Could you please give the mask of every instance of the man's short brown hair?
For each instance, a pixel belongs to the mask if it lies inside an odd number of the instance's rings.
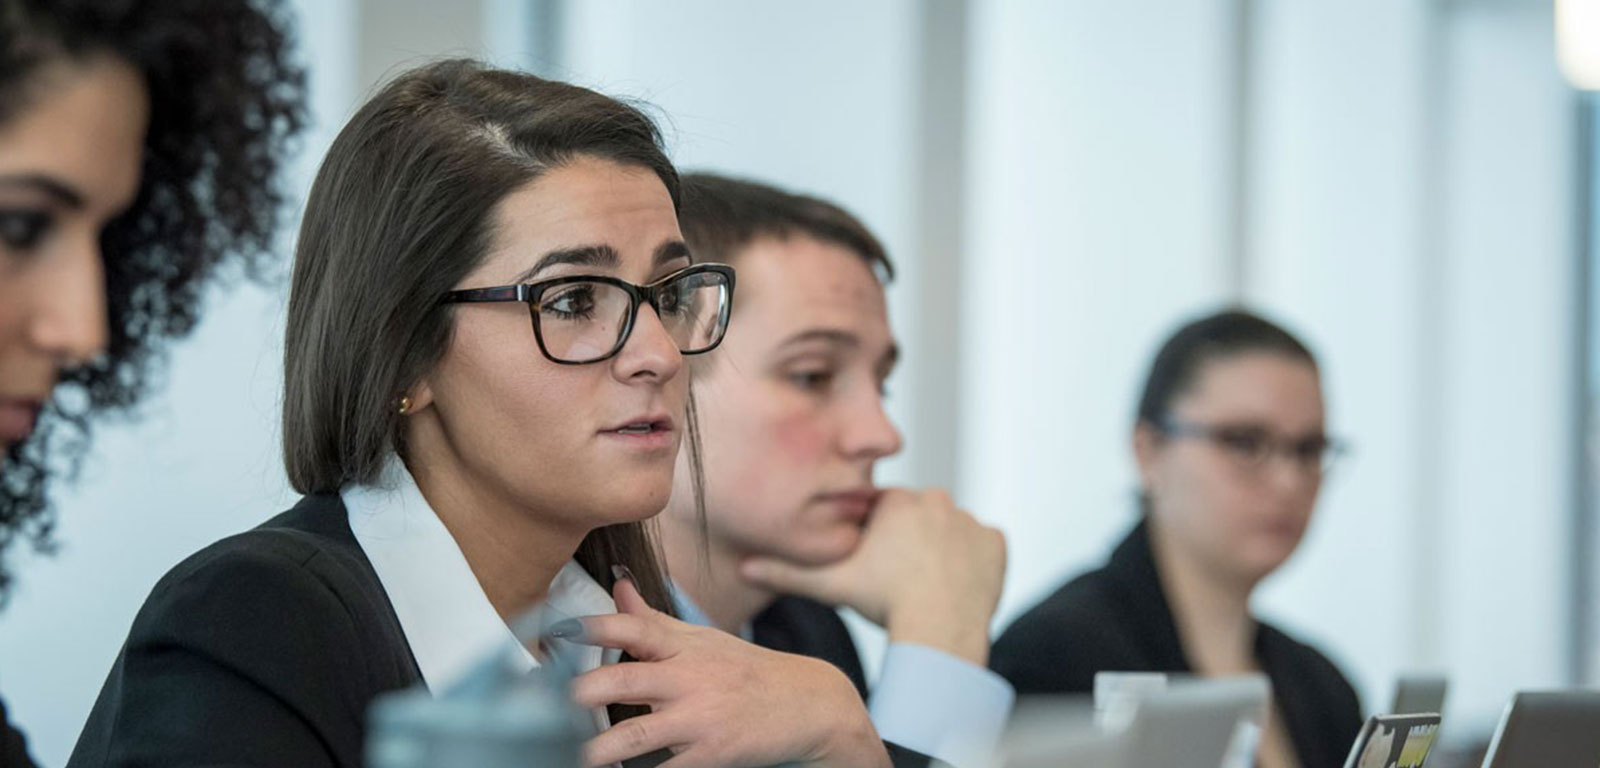
[[[797,236],[804,236],[851,250],[869,264],[884,282],[891,280],[895,271],[886,251],[878,239],[852,214],[835,204],[819,198],[789,192],[770,185],[701,172],[681,176],[680,227],[695,260],[730,263],[741,251],[762,238],[784,240]]]

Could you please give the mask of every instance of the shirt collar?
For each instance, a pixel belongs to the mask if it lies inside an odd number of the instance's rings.
[[[373,485],[349,485],[340,490],[353,534],[370,561],[392,605],[427,687],[439,692],[462,678],[479,660],[509,645],[519,649],[512,662],[527,671],[539,665],[534,655],[516,641],[515,636],[491,604],[453,537],[434,513],[402,462],[393,458]],[[556,574],[545,602],[549,620],[617,612],[615,603],[606,591],[575,561],[570,561]],[[556,641],[561,647],[552,649],[573,660],[578,674],[618,660],[620,651]]]
[[[671,594],[678,617],[682,621],[699,626],[708,627],[714,626],[711,619],[693,600],[688,594],[675,583],[670,583]],[[739,637],[748,642],[753,642],[753,626],[749,621],[740,627]]]

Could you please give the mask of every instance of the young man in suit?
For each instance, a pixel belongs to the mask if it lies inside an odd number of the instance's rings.
[[[1005,565],[1004,537],[955,506],[944,490],[880,488],[873,484],[873,465],[901,448],[901,436],[883,410],[883,388],[899,352],[888,322],[884,286],[894,271],[882,245],[855,217],[832,203],[755,183],[705,174],[684,176],[680,225],[695,260],[731,263],[738,269],[739,295],[729,333],[717,353],[698,364],[692,375],[704,446],[705,518],[681,481],[661,525],[680,615],[772,648],[827,659],[843,669],[867,696],[860,657],[834,606],[850,607],[886,629],[890,640],[879,681],[868,700],[874,721],[884,739],[961,768],[981,762],[994,747],[1015,697],[1010,685],[987,669],[989,625],[999,597]]]

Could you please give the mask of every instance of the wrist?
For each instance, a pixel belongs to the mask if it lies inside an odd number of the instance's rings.
[[[843,706],[835,705],[827,709],[834,717],[818,719],[818,722],[827,724],[821,750],[809,764],[831,768],[888,768],[891,764],[887,751],[865,706],[853,684],[831,664],[818,660],[819,664],[827,666],[831,677],[837,678],[835,691],[822,699],[836,699]]]
[[[886,629],[890,643],[911,643],[933,648],[981,667],[987,667],[990,644],[988,617],[964,617],[913,611],[890,614]]]

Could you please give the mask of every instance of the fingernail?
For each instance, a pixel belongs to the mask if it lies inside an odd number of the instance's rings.
[[[583,625],[578,619],[565,619],[552,625],[545,631],[544,636],[552,638],[574,640],[580,639],[583,635]]]
[[[632,572],[626,565],[618,564],[611,565],[611,571],[616,581],[621,581],[625,580],[632,581],[637,585],[637,581],[633,576]]]

